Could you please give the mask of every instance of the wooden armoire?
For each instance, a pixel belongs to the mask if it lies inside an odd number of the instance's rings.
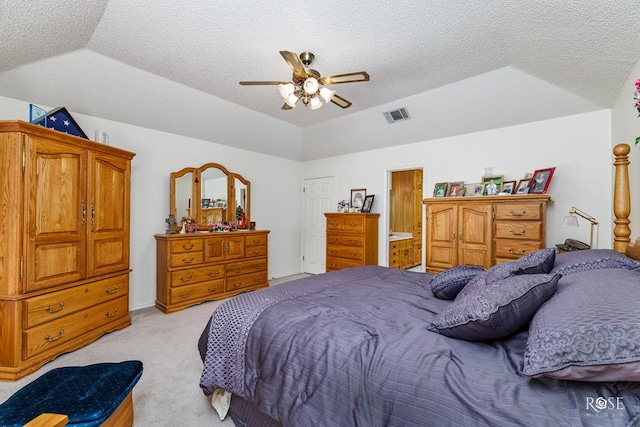
[[[16,380],[36,370],[60,354],[81,348],[106,333],[130,325],[129,306],[130,166],[133,153],[20,121],[2,121],[0,125],[0,289],[0,380]]]

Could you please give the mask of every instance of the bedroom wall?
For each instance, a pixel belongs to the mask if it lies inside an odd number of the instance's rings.
[[[223,145],[83,115],[72,113],[77,122],[91,138],[96,129],[106,130],[110,137],[111,145],[137,153],[132,162],[131,214],[131,289],[130,308],[135,309],[155,305],[156,261],[154,234],[163,233],[166,228],[165,218],[169,215],[169,173],[190,166],[199,166],[208,162],[220,163],[231,171],[239,173],[251,182],[251,219],[257,222],[257,228],[271,230],[269,238],[269,277],[280,277],[298,273],[301,267],[300,227],[301,183],[302,163],[238,149]],[[28,121],[28,103],[7,98],[0,97],[0,120],[18,119]]]
[[[629,167],[629,174],[631,185],[631,202],[630,225],[632,233],[631,237],[633,241],[640,236],[640,145],[635,147],[635,140],[640,134],[640,119],[638,111],[632,106],[632,97],[635,90],[634,82],[640,78],[640,61],[638,61],[633,70],[624,84],[611,110],[611,137],[612,147],[620,143],[627,143],[633,147],[629,156],[631,163]]]
[[[520,180],[525,172],[555,166],[556,170],[548,191],[554,201],[547,206],[547,246],[551,247],[567,238],[573,238],[588,242],[590,229],[587,222],[581,220],[578,228],[564,227],[560,224],[572,205],[596,217],[601,224],[599,235],[599,248],[611,248],[612,231],[611,195],[612,177],[611,173],[610,114],[609,109],[596,112],[412,144],[336,157],[304,162],[303,177],[332,175],[336,177],[336,201],[349,198],[351,188],[367,188],[367,194],[376,194],[373,211],[380,213],[379,264],[387,265],[385,232],[388,222],[387,211],[388,197],[384,194],[388,170],[423,166],[425,173],[425,196],[431,196],[435,182],[454,181],[479,182],[485,167],[493,167],[494,174],[503,174],[506,180]]]

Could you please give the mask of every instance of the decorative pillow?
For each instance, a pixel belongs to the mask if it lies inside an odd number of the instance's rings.
[[[616,268],[631,269],[640,268],[640,262],[627,257],[625,255],[609,249],[595,249],[591,250],[584,250],[565,252],[558,254],[552,272],[564,275],[572,274],[584,271],[607,268]]]
[[[514,261],[504,263],[493,266],[484,273],[477,276],[466,285],[458,295],[462,297],[491,283],[500,280],[516,275],[523,274],[547,274],[552,270],[555,260],[555,248],[548,248],[539,250],[526,255]]]
[[[640,271],[616,268],[608,268],[575,273],[563,277],[553,298],[541,307],[532,319],[529,329],[529,335],[524,357],[524,374],[535,377],[544,376],[574,380],[603,381],[640,381],[640,318],[639,314],[640,300]]]
[[[437,315],[431,325],[430,329],[445,336],[472,341],[481,341],[501,338],[509,335],[517,331],[531,320],[538,308],[555,293],[560,275],[533,274],[515,276],[488,284],[464,297],[458,298]]]
[[[433,294],[440,299],[451,300],[455,298],[460,291],[469,281],[480,273],[484,272],[484,268],[470,265],[461,265],[446,270],[434,276],[430,283]]]

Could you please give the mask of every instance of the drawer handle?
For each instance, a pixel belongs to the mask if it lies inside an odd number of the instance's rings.
[[[115,317],[119,312],[119,310],[120,309],[116,308],[115,309],[112,313],[108,312],[105,313],[105,316],[108,318]]]
[[[215,286],[213,289],[210,287],[207,288],[207,290],[209,293],[213,293],[217,291],[218,290],[218,286]]]
[[[260,262],[260,264],[255,265],[252,267],[256,270],[260,270],[264,267],[263,266]]]
[[[255,283],[259,283],[263,281],[263,279],[259,277],[255,278],[254,281]]]
[[[359,242],[356,240],[351,240],[350,242],[353,244],[357,244]]]
[[[513,235],[524,235],[526,234],[526,230],[522,230],[521,232],[515,232],[514,230],[510,229],[509,228],[509,233]]]
[[[257,244],[261,243],[261,241],[256,239],[254,239],[253,242],[253,244]]]
[[[330,250],[330,252],[331,254],[336,255],[337,253],[337,251],[335,250]]]
[[[49,342],[52,342],[57,340],[61,338],[64,334],[64,330],[62,329],[61,329],[57,337],[51,337],[49,334],[45,335],[44,339]]]
[[[191,295],[191,291],[188,291],[186,294],[182,293],[179,294],[179,297],[184,299],[185,298],[189,298]]]
[[[332,238],[331,241],[333,243],[335,243],[339,240],[336,238]]]
[[[186,278],[183,276],[180,277],[180,280],[183,282],[187,282],[191,280],[192,280],[193,276],[194,275],[190,272],[189,271],[189,276]]]
[[[242,269],[240,266],[239,268],[237,267],[235,268],[233,268],[233,272],[236,273],[240,273],[238,272],[242,271]]]
[[[241,283],[234,283],[233,286],[237,288],[238,288],[243,284]]]
[[[352,223],[354,224],[349,224],[350,227],[354,228],[358,226],[358,224]]]
[[[185,258],[182,259],[182,262],[186,264],[192,263],[193,262],[195,258],[193,256],[188,260]]]
[[[332,267],[337,267],[337,264],[336,263],[332,263],[331,266]]]
[[[259,250],[255,251],[255,250],[250,253],[254,256],[256,256],[261,255],[261,251]]]
[[[105,291],[106,293],[111,295],[117,293],[119,290],[119,286],[115,286],[115,288],[113,288],[113,291],[111,288],[107,288]]]
[[[216,271],[212,273],[213,272],[209,272],[208,275],[211,278],[217,277],[219,275],[219,271],[216,270]]]
[[[526,251],[527,250],[523,249],[519,251],[515,251],[513,248],[509,248],[508,252],[516,254],[522,255],[526,253]]]
[[[339,225],[339,223],[335,222],[334,222],[330,224],[334,227],[335,227]]]
[[[519,213],[517,213],[513,211],[509,211],[509,215],[512,216],[525,216],[526,214],[526,210],[523,210]]]
[[[65,306],[65,302],[60,302],[59,304],[59,308],[57,309],[55,309],[50,306],[45,307],[45,311],[50,312],[48,313],[53,313],[61,311],[64,307]]]
[[[352,257],[357,257],[358,254],[356,253],[350,253],[349,255]]]
[[[190,250],[194,248],[194,244],[192,242],[191,245],[188,247],[187,248],[185,244],[182,245],[182,249],[185,250]]]

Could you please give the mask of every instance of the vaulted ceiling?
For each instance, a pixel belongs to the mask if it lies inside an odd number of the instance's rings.
[[[94,0],[0,0],[0,95],[53,107],[64,106],[71,111],[297,160],[305,160],[437,138],[609,108],[640,57],[640,33],[637,29],[640,0],[617,1],[481,0],[453,1],[377,0],[276,1]],[[354,103],[348,110],[329,103],[316,111],[300,106],[285,112],[276,86],[239,86],[241,80],[289,80],[292,72],[278,51],[313,52],[316,57],[312,67],[324,75],[366,70],[371,76],[371,81],[331,86],[339,95]],[[400,107],[408,108],[412,120],[389,125],[381,113]]]

